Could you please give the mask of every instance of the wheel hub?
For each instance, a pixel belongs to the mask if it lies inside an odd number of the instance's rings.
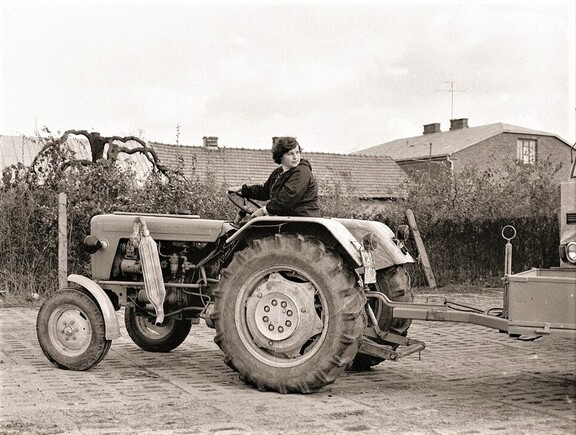
[[[314,306],[314,287],[308,282],[301,283],[288,280],[277,273],[272,273],[266,282],[259,285],[248,299],[246,305],[246,321],[253,340],[260,347],[276,353],[283,353],[290,357],[298,357],[302,348],[310,339],[321,332],[323,327],[323,321],[317,313]]]
[[[70,309],[65,309],[52,315],[56,317],[55,325],[50,333],[53,343],[55,343],[62,353],[69,354],[75,354],[83,351],[89,344],[91,337],[91,329],[87,320],[79,311]]]
[[[289,295],[278,292],[272,292],[262,297],[257,303],[255,309],[255,313],[256,325],[259,331],[266,337],[272,340],[283,340],[288,338],[294,334],[299,324],[299,311],[296,303]]]

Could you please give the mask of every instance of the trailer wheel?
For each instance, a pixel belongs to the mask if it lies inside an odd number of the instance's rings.
[[[41,349],[51,363],[60,368],[80,371],[88,370],[96,365],[103,359],[110,349],[111,341],[106,339],[104,318],[98,305],[91,297],[81,291],[73,289],[64,289],[58,291],[45,301],[39,311],[36,324],[37,335]]]
[[[168,352],[180,346],[186,339],[192,327],[192,323],[190,319],[180,320],[172,318],[168,318],[159,325],[154,324],[147,316],[141,316],[137,315],[135,307],[126,307],[124,316],[126,329],[133,342],[142,349],[149,352]]]
[[[390,268],[377,271],[377,283],[380,291],[393,301],[400,302],[413,302],[410,277],[404,266],[396,266]],[[373,309],[378,320],[378,326],[384,332],[392,332],[397,334],[406,336],[411,323],[410,319],[394,319],[392,316],[392,310],[382,304],[370,302]],[[361,353],[358,353],[354,360],[351,370],[361,371],[366,370],[384,361],[384,359]],[[394,349],[399,345],[392,345]]]
[[[318,241],[297,235],[276,235],[272,237],[254,241],[244,250],[236,253],[228,268],[224,270],[215,297],[214,311],[211,317],[215,325],[216,333],[215,341],[224,352],[226,364],[238,372],[241,380],[263,391],[310,393],[331,383],[350,365],[358,349],[365,324],[364,306],[365,297],[352,272],[346,268],[341,258]]]

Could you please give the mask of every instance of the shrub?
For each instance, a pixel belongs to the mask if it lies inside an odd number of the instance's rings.
[[[499,169],[478,170],[469,166],[457,173],[441,172],[437,178],[431,179],[424,173],[418,173],[409,185],[409,193],[406,206],[412,209],[421,222],[432,224],[437,221],[449,219],[454,221],[511,218],[529,216],[550,216],[556,214],[559,208],[559,187],[554,181],[554,176],[562,165],[555,166],[548,160],[531,165],[510,163]]]

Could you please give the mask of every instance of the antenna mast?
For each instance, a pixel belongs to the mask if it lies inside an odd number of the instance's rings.
[[[454,81],[453,80],[449,81],[442,82],[450,85],[450,89],[436,89],[436,91],[450,92],[451,96],[451,118],[449,119],[454,119],[454,92],[465,92],[466,90],[467,89],[462,90],[454,89]]]

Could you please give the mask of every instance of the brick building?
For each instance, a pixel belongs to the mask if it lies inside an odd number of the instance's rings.
[[[516,161],[528,164],[548,159],[554,164],[562,164],[562,168],[556,175],[556,181],[566,180],[570,167],[570,144],[558,136],[554,134],[502,123],[473,127],[468,127],[468,118],[450,120],[450,131],[441,131],[440,123],[424,125],[424,130],[421,136],[398,139],[359,151],[353,154],[380,155],[387,155],[394,159],[408,174],[417,171],[426,171],[433,175],[438,171],[447,169],[457,172],[468,166],[474,166],[479,169],[502,167],[507,162]]]

